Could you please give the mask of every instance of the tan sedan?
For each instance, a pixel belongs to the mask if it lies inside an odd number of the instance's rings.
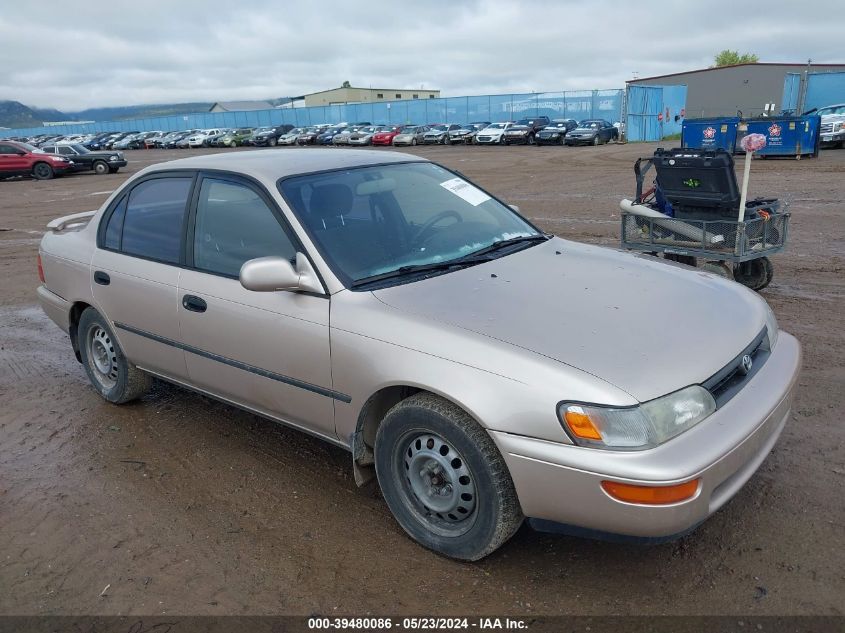
[[[781,331],[765,301],[738,284],[660,260],[567,241],[541,232],[513,209],[451,170],[413,156],[384,152],[315,150],[293,154],[260,151],[194,157],[148,167],[124,184],[97,211],[53,220],[40,246],[38,295],[45,312],[66,332],[95,389],[110,402],[124,403],[146,392],[154,376],[194,389],[348,448],[358,483],[376,476],[395,519],[418,542],[440,553],[467,561],[482,558],[505,542],[528,516],[535,527],[593,535],[655,540],[684,534],[717,510],[752,476],[775,443],[789,416],[800,360],[798,341]]]

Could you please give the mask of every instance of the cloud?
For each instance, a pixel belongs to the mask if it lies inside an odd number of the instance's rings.
[[[778,0],[747,8],[722,0],[707,2],[629,2],[622,0],[573,0],[562,2],[488,0],[466,1],[433,0],[416,4],[382,0],[351,2],[328,0],[319,3],[144,0],[77,3],[50,0],[38,3],[5,3],[0,20],[0,99],[14,99],[30,105],[72,111],[98,106],[268,98],[297,95],[337,86],[347,79],[354,85],[404,89],[421,87],[440,89],[445,96],[518,92],[616,88],[637,73],[640,77],[706,67],[719,50],[728,48],[757,53],[762,61],[841,62],[841,27],[845,13],[841,0],[816,0],[811,11],[796,11],[794,3]]]

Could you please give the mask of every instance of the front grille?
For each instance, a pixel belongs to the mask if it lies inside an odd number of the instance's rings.
[[[768,337],[766,328],[764,328],[747,347],[728,364],[701,385],[711,393],[718,409],[735,396],[766,362],[770,354]],[[743,368],[743,358],[747,355],[752,359],[752,368],[747,373]]]
[[[820,132],[824,134],[825,133],[832,133],[833,131],[833,123],[823,123],[820,128]]]

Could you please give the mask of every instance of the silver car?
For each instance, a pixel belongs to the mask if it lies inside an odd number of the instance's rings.
[[[186,386],[347,448],[357,483],[377,478],[389,509],[407,534],[434,551],[457,559],[478,560],[502,545],[528,517],[537,528],[660,540],[688,532],[727,502],[759,468],[789,419],[800,362],[799,342],[780,329],[765,301],[739,284],[663,260],[568,241],[540,231],[514,209],[447,168],[407,154],[319,149],[304,153],[248,152],[199,156],[146,167],[113,193],[99,210],[52,220],[39,248],[39,300],[45,311],[66,333],[95,390],[117,405],[140,397],[156,377]]]

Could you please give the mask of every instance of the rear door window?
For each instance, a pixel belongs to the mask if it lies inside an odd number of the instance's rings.
[[[173,264],[180,263],[182,228],[193,177],[170,177],[147,180],[134,187],[129,196],[122,232],[121,249],[124,253]]]

